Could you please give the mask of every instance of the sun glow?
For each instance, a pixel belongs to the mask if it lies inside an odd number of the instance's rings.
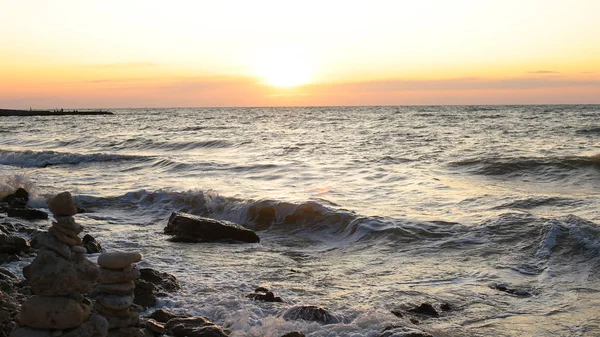
[[[302,85],[309,83],[314,79],[314,67],[308,57],[304,56],[298,51],[291,48],[279,48],[275,49],[270,49],[260,54],[257,58],[255,69],[255,73],[266,83],[273,86],[282,87],[290,87]]]

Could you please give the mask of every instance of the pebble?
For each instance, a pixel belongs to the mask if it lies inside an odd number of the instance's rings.
[[[122,270],[115,270],[103,268],[99,268],[100,272],[100,276],[98,281],[100,284],[104,284],[121,283],[138,279],[141,275],[140,269],[136,268],[126,268]]]
[[[77,245],[70,247],[70,250],[75,253],[81,253],[85,254],[87,251],[85,247]]]
[[[141,261],[142,257],[141,253],[135,252],[112,252],[101,254],[98,258],[98,264],[102,267],[110,269],[122,269],[127,267],[133,263]]]

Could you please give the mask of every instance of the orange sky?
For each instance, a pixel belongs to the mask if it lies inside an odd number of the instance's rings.
[[[205,2],[199,1],[90,1],[58,0],[0,1],[0,108],[76,108],[212,106],[349,105],[600,103],[600,26],[597,20],[600,0],[544,1],[523,0],[487,1],[464,0],[384,1],[274,1],[270,0]]]

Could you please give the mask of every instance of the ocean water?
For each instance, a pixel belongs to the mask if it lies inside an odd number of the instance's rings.
[[[288,331],[301,330],[309,336],[378,336],[386,325],[403,325],[428,331],[437,336],[599,336],[600,328],[600,105],[545,106],[469,106],[117,109],[114,116],[8,117],[0,118],[0,195],[22,185],[34,192],[33,207],[46,207],[46,197],[65,190],[71,191],[80,205],[91,211],[76,218],[107,249],[136,250],[144,253],[143,265],[174,274],[184,286],[178,294],[160,299],[159,305],[180,313],[205,315],[234,331],[232,336],[279,336]],[[172,210],[233,221],[258,232],[260,244],[172,243],[161,233]],[[325,325],[301,321],[285,321],[281,316],[285,310],[300,303],[327,307],[341,323]],[[395,316],[391,310],[405,311],[424,302],[453,307],[436,319],[415,315]],[[268,287],[286,303],[253,302],[244,296],[258,286]],[[493,288],[497,283],[532,294],[523,298]],[[28,262],[24,261],[9,266],[16,271]]]

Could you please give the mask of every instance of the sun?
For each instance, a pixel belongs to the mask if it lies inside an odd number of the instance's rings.
[[[291,48],[272,48],[262,52],[257,58],[255,69],[256,75],[262,79],[266,83],[273,86],[282,87],[292,87],[307,84],[313,79],[314,73],[314,68],[309,59],[300,52]]]

